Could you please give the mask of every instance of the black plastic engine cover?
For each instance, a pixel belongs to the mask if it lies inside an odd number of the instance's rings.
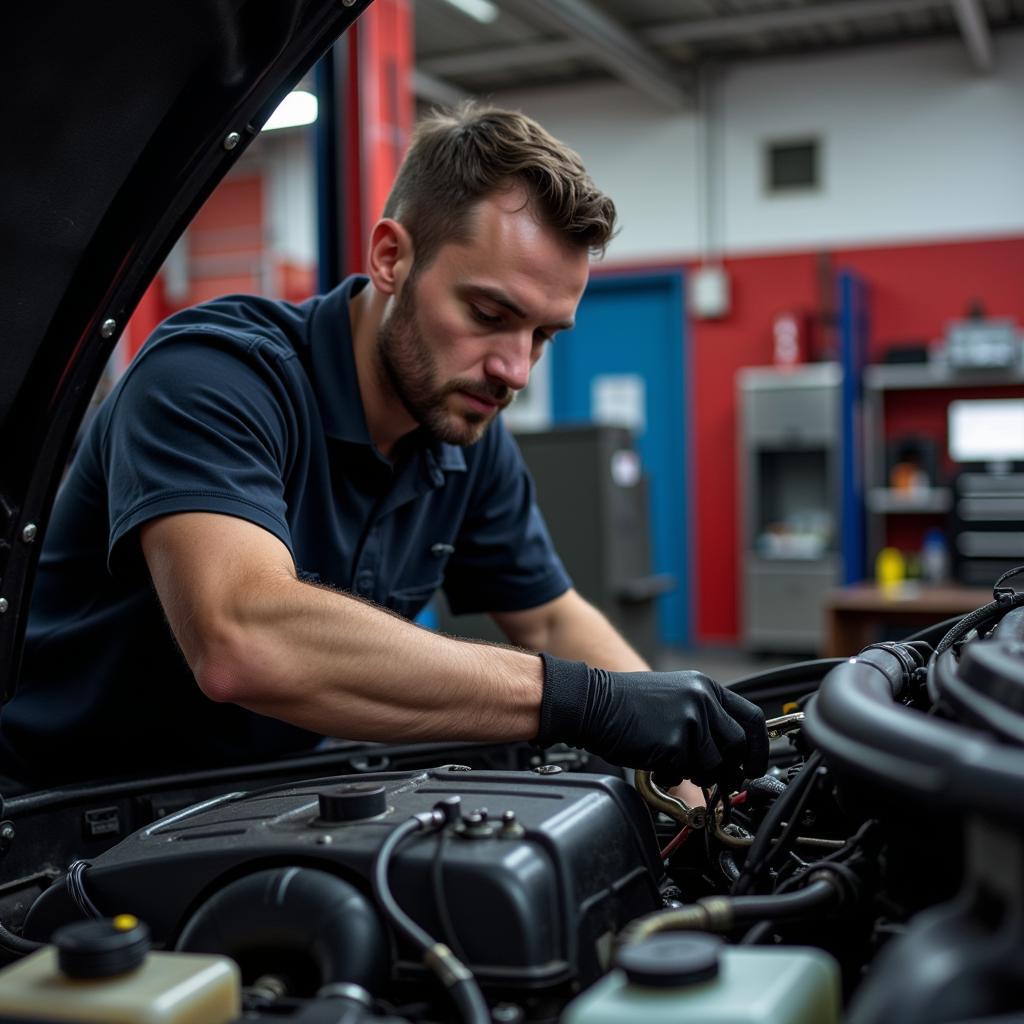
[[[103,914],[132,913],[148,924],[155,942],[171,947],[194,911],[223,886],[244,875],[279,864],[312,866],[338,874],[369,894],[369,869],[384,838],[398,823],[448,797],[460,796],[464,816],[486,808],[486,822],[418,836],[400,847],[388,874],[399,905],[431,934],[452,944],[437,905],[443,899],[455,938],[481,982],[543,990],[572,980],[586,985],[600,976],[613,933],[634,917],[661,907],[657,884],[661,866],[650,817],[640,796],[618,777],[570,773],[468,771],[457,767],[335,777],[216,798],[159,820],[94,859],[83,880],[87,894]],[[25,935],[46,940],[57,926],[82,917],[61,879],[39,897],[26,920]],[[384,786],[386,810],[373,818],[325,821],[320,812],[337,802],[319,795],[348,786]],[[514,812],[514,824],[501,825],[503,813]],[[411,951],[398,947],[399,959]]]

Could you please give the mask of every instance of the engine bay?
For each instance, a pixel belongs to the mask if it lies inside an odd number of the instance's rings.
[[[1014,799],[1024,778],[1024,595],[998,585],[991,605],[898,643],[878,643],[848,659],[805,662],[738,681],[733,686],[770,715],[771,767],[764,777],[705,791],[705,807],[688,807],[645,772],[632,785],[573,750],[484,747],[338,749],[303,761],[232,772],[28,794],[7,800],[0,823],[2,955],[11,966],[0,972],[0,1014],[19,1004],[6,999],[12,973],[66,940],[76,928],[119,920],[140,921],[155,955],[224,957],[235,966],[239,1014],[223,1020],[576,1021],[627,1019],[730,1020],[967,1021],[1024,1011],[1020,803]],[[445,753],[458,761],[429,768]]]

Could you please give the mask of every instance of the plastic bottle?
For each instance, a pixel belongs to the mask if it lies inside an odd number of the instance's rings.
[[[58,929],[54,936],[55,945],[47,945],[0,971],[0,1014],[26,1020],[93,1022],[108,1024],[228,1024],[240,1015],[240,977],[237,965],[227,957],[169,952],[149,952],[148,930],[131,915],[121,915],[116,919],[80,922]]]
[[[682,1024],[685,1020],[705,1024],[838,1024],[840,1011],[839,967],[833,957],[819,949],[796,947],[729,947],[716,937],[701,933],[658,935],[619,952],[618,967],[572,1002],[561,1019],[562,1024],[624,1024],[638,1020],[648,1024]]]
[[[949,574],[949,557],[944,534],[939,528],[932,528],[926,532],[921,551],[921,565],[922,579],[927,583],[933,585],[941,584],[947,581]]]
[[[876,558],[875,568],[876,583],[884,593],[891,593],[899,589],[906,577],[906,565],[902,554],[896,547],[883,547]]]

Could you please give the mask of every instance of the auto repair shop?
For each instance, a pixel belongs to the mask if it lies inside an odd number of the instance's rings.
[[[56,110],[59,88],[39,84],[35,112],[15,111],[7,174],[4,305],[12,324],[0,377],[0,692],[11,759],[0,766],[0,1020],[95,1021],[464,1021],[968,1022],[1024,1014],[1024,808],[1024,568],[1024,414],[1024,0],[290,0],[265,23],[249,1],[147,15],[119,2],[88,29],[60,2],[71,33],[25,13],[23,66],[69,91],[75,39],[164,56],[96,70],[78,103]],[[551,732],[511,737],[353,734],[243,757],[248,734],[221,717],[239,751],[215,764],[172,722],[178,762],[75,761],[75,774],[19,775],[22,720],[110,714],[110,705],[53,704],[18,667],[58,630],[29,617],[34,581],[70,551],[43,546],[64,467],[92,457],[86,430],[166,318],[225,295],[260,296],[296,307],[371,268],[374,233],[418,121],[469,101],[522,112],[576,152],[617,211],[617,229],[589,270],[578,306],[502,415],[568,579],[659,676],[694,669],[759,707],[767,719],[769,770],[755,778],[717,776],[684,795],[664,771]],[[349,581],[294,568],[303,582],[385,605],[431,633],[534,649],[508,617],[464,600],[458,536],[430,546],[440,577],[379,598],[366,539]],[[200,678],[147,545],[152,580],[188,665]],[[62,609],[78,624],[99,615],[91,597]],[[44,671],[75,676],[65,654],[50,653]],[[111,459],[139,454],[131,439]]]

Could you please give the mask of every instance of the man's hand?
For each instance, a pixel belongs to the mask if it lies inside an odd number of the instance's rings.
[[[612,672],[544,655],[544,688],[538,744],[561,742],[582,747],[619,766],[655,771],[674,779],[689,778],[706,787],[720,778],[759,777],[768,769],[768,741],[763,713],[755,705],[698,672]]]

